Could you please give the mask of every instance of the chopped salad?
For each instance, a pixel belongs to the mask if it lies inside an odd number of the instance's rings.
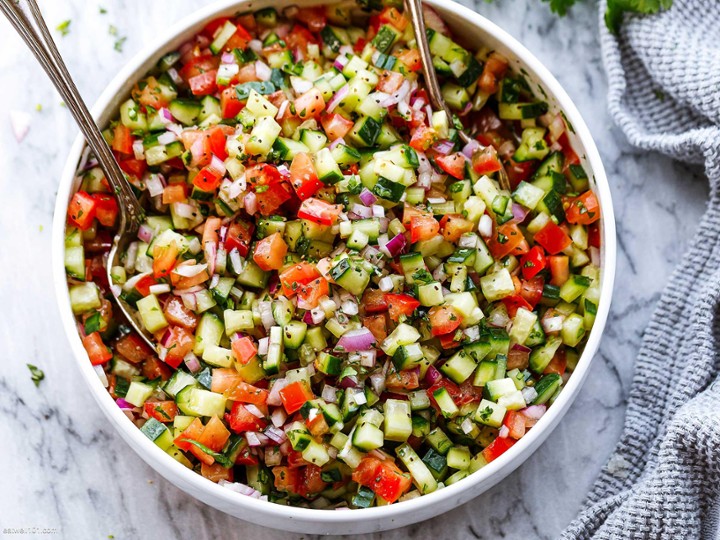
[[[368,6],[345,2],[328,7],[269,9],[214,20],[137,83],[104,134],[146,210],[146,220],[107,281],[106,260],[118,222],[118,203],[94,158],[85,154],[78,173],[82,180],[68,207],[65,259],[71,304],[88,358],[119,407],[163,452],[200,475],[250,497],[313,508],[366,508],[411,499],[459,481],[501,456],[532,429],[555,400],[577,363],[597,312],[600,282],[600,207],[567,133],[573,127],[532,92],[526,80],[501,54],[453,35],[435,11],[425,10],[431,52],[452,117],[431,108],[420,72],[420,59],[408,17],[394,4]],[[146,330],[155,336],[155,349],[134,333],[112,304],[113,291],[135,307]],[[503,191],[497,181],[504,168],[513,190]],[[476,134],[471,144],[461,144],[457,129]]]

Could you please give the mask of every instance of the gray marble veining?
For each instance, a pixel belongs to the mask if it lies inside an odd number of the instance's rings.
[[[43,73],[3,19],[0,26],[0,211],[0,339],[3,349],[0,384],[0,528],[21,527],[54,528],[62,538],[190,538],[197,539],[246,537],[262,539],[297,537],[238,521],[185,495],[154,472],[110,428],[81,381],[60,325],[50,282],[50,227],[57,180],[77,129]],[[548,441],[519,469],[498,486],[439,519],[376,536],[383,539],[420,538],[553,538],[570,521],[618,437],[640,338],[663,285],[685,249],[705,206],[707,183],[696,172],[659,156],[634,150],[613,126],[605,107],[606,82],[601,64],[595,2],[587,0],[561,20],[537,0],[496,0],[490,4],[478,0],[476,9],[502,26],[534,52],[557,77],[578,106],[596,140],[610,178],[616,212],[619,243],[617,285],[607,331],[582,393]],[[157,0],[150,2],[115,0],[41,0],[46,18],[53,26],[71,18],[70,34],[57,41],[86,99],[91,103],[125,61],[162,30],[201,3],[197,0]],[[9,123],[10,112],[20,110],[31,115],[30,131],[22,143],[15,142]],[[34,387],[25,363],[37,364],[47,375],[39,388]],[[119,36],[127,36],[121,53],[112,47]],[[118,36],[109,34],[109,25],[117,27]]]

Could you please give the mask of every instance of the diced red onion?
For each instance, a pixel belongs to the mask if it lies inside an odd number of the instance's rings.
[[[167,131],[158,136],[157,140],[159,144],[165,145],[173,143],[177,140],[177,135],[171,131]]]
[[[131,242],[128,247],[126,254],[126,258],[124,268],[129,272],[133,270],[134,268],[138,252],[139,245],[138,242]]]
[[[260,498],[262,494],[258,491],[251,487],[241,483],[237,482],[230,482],[222,478],[218,483],[218,484],[230,490],[240,494],[254,498]]]
[[[276,447],[272,446],[265,447],[265,453],[264,457],[266,466],[271,467],[281,464],[282,460],[282,455]]]
[[[333,67],[340,71],[343,71],[345,67],[348,63],[349,62],[349,58],[343,54],[339,54],[336,58],[333,63]]]
[[[351,212],[357,215],[361,218],[371,218],[373,215],[372,209],[366,206],[356,203],[354,203],[351,208]]]
[[[322,399],[324,399],[328,403],[335,403],[337,400],[337,388],[326,384],[323,388],[321,395]]]
[[[350,388],[354,388],[358,386],[358,381],[356,376],[344,376],[338,383],[341,388],[345,389]]]
[[[104,370],[102,365],[94,365],[93,368],[97,375],[103,387],[108,388],[109,384],[109,382],[106,374]]]
[[[591,262],[594,266],[599,267],[600,267],[601,263],[601,256],[600,251],[597,247],[593,246],[589,246],[589,253]]]
[[[525,408],[520,411],[521,414],[527,418],[535,420],[539,420],[547,411],[547,406],[543,404],[539,405],[532,405]]]
[[[408,80],[404,80],[398,90],[392,94],[379,105],[386,108],[395,105],[401,101],[407,101],[411,89],[410,84]]]
[[[367,188],[363,188],[363,189],[359,195],[360,200],[367,206],[371,206],[377,202],[377,197],[371,192]]]
[[[224,64],[230,64],[235,63],[236,60],[234,54],[231,52],[224,52],[221,56],[221,62]]]
[[[245,195],[244,200],[244,207],[246,211],[249,215],[254,215],[257,211],[257,198],[255,193],[251,191]]]
[[[310,311],[312,324],[316,325],[321,323],[325,319],[326,315],[324,310],[320,307],[316,307]]]
[[[463,147],[462,152],[467,158],[472,158],[473,154],[477,151],[482,150],[482,146],[476,139],[472,139]]]
[[[562,116],[559,112],[553,119],[551,123],[548,125],[548,129],[550,137],[551,142],[556,142],[565,131],[565,123]]]
[[[425,376],[425,380],[428,384],[432,385],[442,378],[441,373],[433,366],[429,366],[426,372]]]
[[[369,329],[364,327],[356,330],[351,330],[342,335],[338,341],[336,349],[348,352],[352,352],[369,350],[376,342],[375,337]]]
[[[492,219],[489,215],[485,214],[480,218],[478,226],[478,231],[483,238],[489,238],[492,234],[492,230],[493,224]]]
[[[363,390],[358,390],[353,393],[352,396],[353,399],[357,405],[365,405],[367,402],[367,398]]]
[[[184,306],[188,309],[195,311],[197,308],[197,299],[194,293],[190,294],[184,294],[180,295]]]
[[[283,407],[277,407],[271,415],[271,421],[274,426],[280,428],[285,422],[287,418],[287,413]]]
[[[351,316],[357,315],[359,310],[357,302],[353,299],[348,299],[343,301],[341,305],[341,309],[346,315]]]
[[[515,149],[515,146],[512,140],[506,140],[498,147],[498,152],[501,156],[506,157],[514,153]]]
[[[245,433],[245,437],[250,447],[256,447],[266,445],[268,441],[268,437],[260,433],[256,432],[249,431]]]
[[[375,366],[376,362],[377,351],[373,349],[372,350],[360,351],[357,353],[360,357],[360,362],[361,366],[371,368]]]
[[[445,265],[441,264],[433,271],[432,275],[434,280],[442,283],[447,277],[447,275],[444,269],[444,266]]]
[[[261,81],[266,81],[270,79],[272,71],[268,65],[258,59],[255,63],[255,70],[257,78]]]
[[[546,333],[556,333],[562,331],[563,324],[565,317],[561,315],[545,318],[541,319],[541,325]]]
[[[207,264],[203,264],[185,265],[181,264],[175,268],[174,272],[183,277],[193,277],[198,275],[209,268]]]
[[[380,372],[378,373],[374,373],[369,376],[370,385],[375,393],[379,395],[383,392],[385,388],[386,378],[384,373]]]
[[[451,141],[446,139],[439,142],[433,145],[432,149],[436,152],[443,155],[447,155],[451,153],[455,145],[455,143]]]
[[[497,307],[488,315],[487,320],[487,324],[499,328],[504,328],[510,322],[510,318],[504,305],[501,305]]]
[[[271,426],[266,429],[264,433],[267,437],[278,444],[282,444],[286,439],[287,441],[287,436],[285,432],[277,427]]]
[[[451,34],[448,27],[440,16],[433,8],[426,4],[422,4],[423,18],[428,28],[430,28],[442,34],[447,35]]]
[[[138,239],[144,242],[149,244],[152,240],[154,236],[154,231],[146,224],[141,224],[138,230]]]
[[[411,107],[413,110],[420,111],[426,104],[426,103],[425,99],[421,97],[419,97],[411,99]]]
[[[389,292],[393,289],[394,285],[393,281],[390,276],[385,276],[379,280],[378,285],[379,289],[384,292]]]
[[[329,148],[331,151],[335,149],[339,144],[341,144],[345,145],[345,141],[344,138],[340,137],[331,142],[329,146]]]
[[[385,216],[385,208],[379,205],[372,205],[372,216],[378,218],[384,218]]]
[[[277,379],[271,388],[267,400],[267,404],[273,406],[281,406],[282,402],[279,392],[289,384],[291,383],[284,378],[280,379]],[[262,338],[260,341],[262,342]]]
[[[186,366],[191,373],[198,373],[201,369],[201,365],[197,356],[191,351],[184,356],[183,361]]]
[[[461,424],[461,428],[463,432],[463,433],[468,434],[473,430],[474,425],[472,421],[471,421],[469,417],[466,417]]]
[[[165,106],[159,109],[158,117],[163,125],[167,125],[171,123],[175,120],[171,112]]]
[[[144,148],[143,141],[140,139],[133,141],[132,145],[133,155],[136,160],[144,160],[145,158]]]
[[[524,387],[521,392],[524,399],[526,403],[531,403],[536,399],[538,395],[537,390],[533,387]],[[528,423],[526,420],[526,427],[532,427]],[[532,420],[533,424],[535,423],[535,420]]]
[[[204,288],[200,285],[196,285],[185,289],[175,289],[172,291],[174,295],[180,296],[197,293],[198,292]]]
[[[170,292],[171,290],[170,284],[164,283],[158,283],[160,284],[151,285],[149,288],[149,292],[155,295],[165,294]]]
[[[507,438],[509,435],[509,429],[506,425],[502,425],[499,431],[498,436],[498,437],[503,438]]]
[[[330,114],[337,107],[342,100],[346,98],[349,93],[350,87],[346,84],[337,91],[327,104],[326,110]]]
[[[167,72],[169,76],[176,85],[182,84],[184,82],[180,76],[177,70],[173,67],[172,67],[167,70]]]
[[[263,412],[256,406],[253,404],[246,403],[248,404],[244,404],[245,409],[249,412],[254,416],[258,418],[264,418],[265,416]]]
[[[513,202],[511,210],[513,215],[512,223],[520,223],[524,222],[526,218],[529,213],[529,209],[528,209],[517,203]]]
[[[385,245],[381,246],[380,250],[387,255],[392,258],[394,258],[401,254],[406,246],[407,241],[403,234],[398,234],[386,243]]]
[[[120,397],[116,399],[116,404],[122,409],[132,409],[135,407],[124,399],[125,398],[120,398]]]
[[[260,312],[261,317],[261,321],[266,331],[269,331],[271,327],[275,325],[275,321],[272,312],[272,303],[269,301],[262,301],[258,303],[258,308]]]
[[[162,194],[165,187],[159,174],[150,174],[145,181],[146,186],[149,193],[152,197],[154,197]]]
[[[213,154],[210,162],[209,167],[220,176],[224,175],[226,171],[226,167],[224,161],[219,158]]]
[[[248,46],[257,54],[261,53],[263,46],[261,41],[257,39],[252,39],[254,40],[249,41]]]
[[[196,216],[196,208],[188,203],[177,202],[173,204],[173,209],[175,214],[180,217],[187,219],[194,219]]]
[[[280,445],[280,451],[283,456],[287,456],[290,452],[292,449],[292,447],[289,441],[285,441],[284,443]]]

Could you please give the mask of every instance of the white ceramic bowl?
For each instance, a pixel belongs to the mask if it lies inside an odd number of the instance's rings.
[[[84,142],[81,136],[76,140],[68,158],[59,187],[54,218],[53,243],[53,276],[61,317],[77,363],[90,391],[109,420],[123,438],[149,465],[182,490],[208,504],[229,514],[254,523],[295,532],[329,534],[356,534],[386,530],[425,520],[463,504],[499,482],[520,465],[549,435],[568,409],[581,388],[603,332],[611,301],[616,260],[616,243],[613,211],[609,186],[598,152],[587,127],[573,103],[554,77],[525,47],[490,21],[467,8],[448,0],[428,0],[456,34],[464,36],[469,45],[486,44],[509,58],[516,69],[523,68],[529,81],[538,95],[546,95],[552,111],[563,110],[574,129],[569,138],[591,177],[592,186],[599,198],[602,210],[602,276],[601,295],[595,324],[576,369],[556,401],[533,429],[506,453],[479,471],[448,487],[412,500],[383,507],[346,511],[317,510],[283,506],[243,496],[213,483],[183,466],[161,450],[140,432],[119,409],[99,380],[88,359],[77,332],[69,300],[63,259],[65,217],[69,199],[78,186],[74,176]],[[148,46],[120,71],[100,97],[93,110],[94,116],[102,126],[110,121],[134,84],[166,53],[175,49],[213,18],[222,15],[279,5],[275,0],[225,0],[199,10],[176,25],[166,34]],[[288,5],[310,5],[322,3],[315,0],[289,0]]]

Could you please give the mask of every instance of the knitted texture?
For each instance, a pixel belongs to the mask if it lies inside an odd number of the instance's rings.
[[[720,37],[720,0],[675,0],[672,8],[656,15],[626,17],[618,37],[607,33],[602,17],[606,2],[601,2],[602,53],[609,81],[609,112],[633,146],[659,152],[685,162],[703,164],[710,183],[710,199],[691,246],[672,275],[647,328],[637,360],[621,439],[589,494],[581,512],[562,534],[565,539],[659,539],[720,538],[718,515],[720,508],[720,271]]]

